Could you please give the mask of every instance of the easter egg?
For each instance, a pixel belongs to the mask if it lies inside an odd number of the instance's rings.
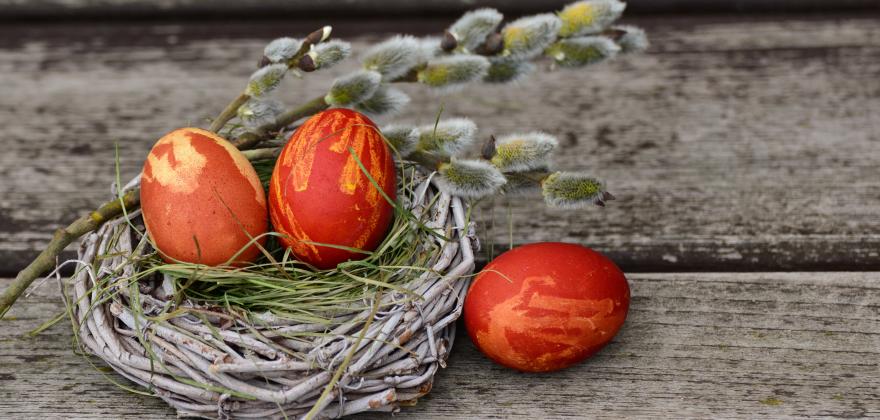
[[[543,372],[561,369],[577,363],[593,355],[612,340],[623,324],[627,314],[630,298],[629,286],[621,270],[606,257],[588,248],[574,244],[547,242],[521,246],[504,253],[488,264],[476,277],[468,292],[464,305],[464,322],[470,337],[478,349],[495,362],[514,369],[527,372]]]
[[[157,142],[149,153],[142,172],[141,185],[141,206],[147,233],[164,259],[169,262],[179,261],[209,265],[220,265],[228,262],[239,265],[253,260],[260,251],[253,243],[245,249],[251,239],[267,233],[268,219],[265,193],[253,167],[244,155],[227,141],[211,132],[196,128],[183,128],[168,133]],[[264,243],[264,235],[257,242]],[[240,251],[233,261],[228,261]]]
[[[332,109],[314,115],[295,131],[280,154],[270,181],[269,206],[272,223],[276,231],[281,234],[280,240],[300,260],[322,269],[332,268],[344,261],[363,258],[367,255],[350,249],[373,251],[385,237],[393,217],[393,206],[381,193],[394,200],[396,196],[396,175],[392,154],[374,123],[362,114],[346,109]]]

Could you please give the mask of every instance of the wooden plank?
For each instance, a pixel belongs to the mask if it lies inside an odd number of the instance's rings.
[[[613,343],[588,362],[554,374],[522,374],[493,365],[476,350],[464,333],[459,332],[447,369],[440,371],[431,394],[415,407],[402,409],[402,418],[598,418],[737,417],[741,418],[807,416],[880,417],[880,273],[715,273],[629,274],[633,298],[628,321]],[[20,336],[61,309],[54,281],[15,307],[0,329],[0,413],[9,418],[167,418],[175,414],[158,399],[132,394],[117,388],[80,356],[72,354],[70,324],[59,324],[31,340]],[[125,384],[123,379],[111,373],[107,377]]]
[[[799,19],[754,22],[704,19],[636,21],[646,25],[655,44],[648,55],[627,57],[583,71],[543,71],[524,83],[505,87],[479,86],[442,98],[415,86],[403,86],[414,100],[395,121],[431,123],[443,104],[445,117],[469,115],[479,123],[482,135],[544,129],[562,140],[557,166],[567,169],[585,168],[605,179],[619,199],[604,209],[577,211],[546,210],[537,197],[512,201],[513,242],[560,240],[584,243],[603,251],[628,270],[880,269],[880,152],[880,83],[880,19],[847,17],[830,20]],[[109,185],[114,177],[114,144],[119,144],[121,177],[127,179],[137,173],[153,140],[177,126],[203,124],[232,97],[252,70],[266,40],[288,32],[303,33],[318,25],[288,26],[279,23],[123,25],[103,24],[42,26],[12,25],[0,29],[0,117],[4,149],[0,164],[0,272],[13,273],[47,243],[52,230],[109,197]],[[323,92],[330,80],[357,65],[351,61],[340,68],[308,75],[305,81],[287,80],[279,97],[292,105]],[[497,225],[484,243],[508,243],[506,199],[498,199],[494,219]],[[442,30],[445,21],[411,21],[422,33]],[[374,33],[352,37],[357,52],[381,35]],[[482,223],[494,218],[485,209],[477,214]],[[396,29],[377,22],[371,28]]]
[[[196,17],[200,18],[239,17],[318,16],[364,16],[379,17],[400,16],[451,15],[478,7],[494,7],[510,14],[538,13],[561,8],[572,0],[547,0],[539,2],[524,0],[455,0],[431,1],[383,0],[380,7],[370,0],[324,0],[319,2],[303,0],[167,0],[160,2],[146,0],[0,0],[0,19],[136,19]],[[852,10],[878,10],[878,2],[871,0],[628,0],[628,12],[637,14],[654,13],[727,13],[806,12]]]

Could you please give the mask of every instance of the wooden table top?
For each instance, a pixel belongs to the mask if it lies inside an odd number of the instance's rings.
[[[429,396],[400,414],[408,418],[750,417],[823,416],[880,417],[880,70],[880,14],[818,16],[644,18],[632,20],[648,29],[653,45],[648,54],[624,57],[584,71],[542,71],[517,86],[477,86],[443,98],[406,85],[414,102],[393,121],[424,123],[433,121],[442,103],[445,116],[469,115],[479,124],[481,136],[528,130],[546,130],[562,139],[556,165],[567,169],[586,168],[607,181],[617,199],[607,207],[576,211],[548,210],[535,199],[495,200],[494,211],[484,204],[479,211],[484,248],[505,249],[511,235],[516,243],[552,240],[578,242],[606,253],[627,272],[634,294],[627,326],[609,347],[584,364],[553,374],[525,375],[491,365],[460,332],[447,368],[440,373]],[[52,231],[109,198],[117,144],[122,178],[136,175],[150,146],[159,136],[181,125],[202,125],[234,96],[251,72],[267,39],[312,30],[315,22],[249,21],[245,22],[5,24],[0,29],[0,273],[0,289],[49,241]],[[69,324],[60,323],[32,339],[22,336],[63,309],[54,279],[17,304],[0,323],[0,418],[66,417],[162,418],[175,416],[160,400],[123,391],[110,381],[126,381],[73,351]],[[339,32],[359,50],[393,30],[422,33],[442,30],[446,21],[420,20],[394,24],[338,22]],[[355,66],[350,64],[286,84],[281,98],[290,105],[323,92],[330,80]]]

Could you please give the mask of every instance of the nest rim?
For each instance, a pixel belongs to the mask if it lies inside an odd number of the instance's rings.
[[[404,287],[423,298],[419,301],[393,301],[394,290],[371,303],[372,311],[347,314],[336,327],[312,340],[285,338],[283,333],[313,331],[317,326],[266,315],[243,322],[239,318],[223,326],[225,308],[214,308],[198,317],[188,314],[164,319],[148,315],[168,306],[168,277],[153,285],[136,284],[122,287],[122,279],[130,279],[137,268],[125,257],[144,248],[132,243],[132,224],[140,215],[137,209],[107,223],[81,241],[78,255],[80,266],[73,278],[73,290],[64,292],[80,348],[100,358],[114,370],[176,408],[178,415],[206,418],[264,418],[312,415],[316,418],[335,418],[366,411],[395,411],[430,392],[437,369],[444,366],[455,337],[455,320],[460,316],[474,266],[474,252],[479,246],[473,223],[468,220],[468,206],[462,199],[440,191],[432,174],[423,175],[413,189],[414,198],[408,205],[429,227],[449,235],[431,239],[442,243],[428,270],[406,282]],[[185,298],[176,309],[206,309]],[[123,188],[123,192],[139,186],[137,178]],[[108,251],[118,256],[102,258]],[[378,311],[382,303],[391,309]]]

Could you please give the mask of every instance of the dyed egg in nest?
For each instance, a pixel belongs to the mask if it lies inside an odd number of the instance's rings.
[[[252,239],[258,237],[258,243],[263,244],[268,227],[267,207],[265,194],[254,168],[243,154],[227,141],[211,132],[195,128],[182,128],[165,135],[152,148],[143,169],[141,183],[141,206],[147,231],[161,255],[168,263],[177,261],[210,265],[232,264],[240,265],[254,260],[260,251],[258,247],[252,244],[245,248]]]
[[[300,260],[321,269],[332,268],[345,261],[365,258],[366,254],[351,249],[372,251],[382,242],[393,219],[393,206],[383,194],[392,200],[396,199],[396,173],[391,151],[373,122],[363,115],[349,109],[331,109],[313,116],[294,132],[279,156],[271,178],[269,206],[271,219],[275,230],[281,234],[280,240]]]
[[[630,298],[630,290],[624,275],[614,263],[604,256],[588,248],[579,245],[562,243],[536,243],[518,247],[501,255],[491,262],[478,274],[467,295],[464,307],[464,319],[467,330],[476,347],[496,363],[515,369],[528,372],[543,372],[561,369],[577,363],[593,355],[610,342],[623,324],[627,314]]]

